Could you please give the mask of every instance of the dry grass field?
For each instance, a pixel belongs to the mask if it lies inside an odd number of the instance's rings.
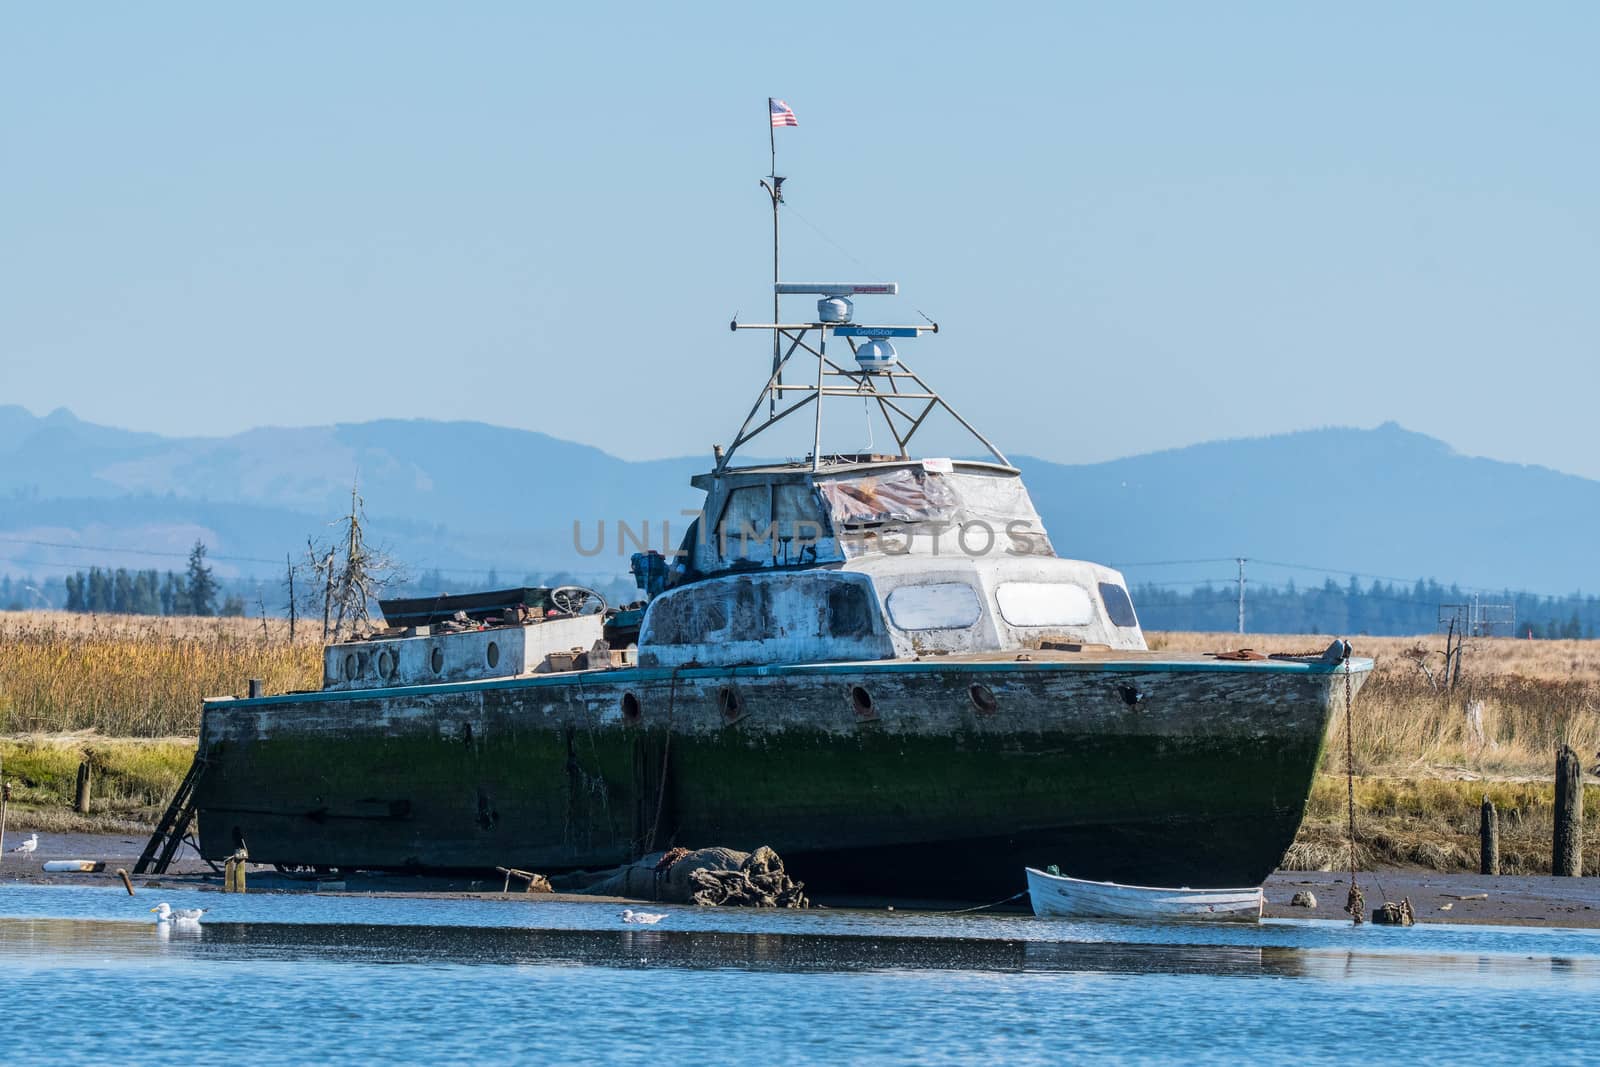
[[[0,735],[94,731],[104,736],[148,738],[197,734],[201,699],[210,695],[243,694],[248,678],[262,678],[272,693],[320,685],[320,645],[307,639],[291,644],[283,625],[263,635],[260,620],[88,616],[51,613],[0,613]]]

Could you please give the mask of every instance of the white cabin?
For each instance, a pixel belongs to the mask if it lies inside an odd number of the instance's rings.
[[[705,516],[691,530],[674,563],[674,585],[650,601],[640,636],[640,663],[659,666],[829,662],[1034,649],[1054,644],[1101,645],[1116,649],[1146,648],[1122,575],[1096,564],[1058,558],[1015,467],[983,462],[872,458],[812,469],[801,464],[728,470],[694,479],[707,493]]]

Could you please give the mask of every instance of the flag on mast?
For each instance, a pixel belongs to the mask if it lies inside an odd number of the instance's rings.
[[[769,98],[769,103],[771,115],[771,126],[776,127],[797,127],[798,123],[793,110],[782,100],[774,98]]]

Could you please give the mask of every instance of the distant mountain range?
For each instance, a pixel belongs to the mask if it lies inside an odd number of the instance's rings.
[[[651,521],[651,537],[659,543],[662,518],[683,530],[679,513],[700,503],[686,480],[709,465],[709,456],[634,463],[540,433],[467,422],[392,420],[307,428],[260,428],[224,438],[173,438],[88,424],[62,409],[40,418],[17,406],[0,406],[0,572],[49,575],[93,564],[181,569],[183,554],[197,537],[207,542],[222,574],[274,574],[273,565],[347,510],[356,477],[374,536],[419,571],[439,566],[464,588],[494,567],[507,579],[563,569],[596,576],[626,573],[626,557],[610,539],[600,557],[583,557],[574,548],[572,522]],[[1322,583],[1323,574],[1275,564],[1552,593],[1597,586],[1593,531],[1600,527],[1600,482],[1538,468],[1458,455],[1440,441],[1388,424],[1373,430],[1323,429],[1262,438],[1220,441],[1096,464],[1072,465],[1015,456],[1060,553],[1125,566],[1135,582],[1231,577],[1234,557],[1248,557],[1252,581]]]

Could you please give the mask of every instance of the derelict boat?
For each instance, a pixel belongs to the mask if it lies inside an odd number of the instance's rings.
[[[1018,871],[1074,856],[1074,876],[1136,885],[1259,885],[1294,839],[1314,779],[1331,710],[1368,676],[1372,661],[1345,656],[1253,662],[1148,650],[1122,575],[1103,565],[1059,557],[1016,468],[902,361],[895,347],[938,326],[858,324],[853,299],[896,295],[894,284],[784,283],[774,293],[816,300],[795,321],[743,325],[774,337],[772,372],[740,430],[693,485],[705,493],[703,512],[671,559],[652,552],[633,561],[649,600],[642,612],[615,614],[571,589],[390,606],[389,630],[327,647],[321,690],[205,703],[194,790],[203,855],[220,860],[246,841],[253,862],[349,868],[463,870],[504,866],[545,872],[616,865],[673,845],[772,846],[816,895],[867,894],[992,899],[1015,891]],[[824,449],[824,409],[845,400],[880,415],[895,443],[889,454],[831,454]],[[811,422],[811,452],[802,461],[735,466],[734,457],[765,430]],[[929,416],[947,417],[969,433],[980,459],[917,457],[911,448]]]

